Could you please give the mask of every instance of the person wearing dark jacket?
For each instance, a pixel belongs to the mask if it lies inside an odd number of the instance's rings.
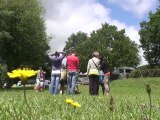
[[[103,96],[106,92],[106,95],[109,95],[109,89],[110,91],[109,84],[109,77],[110,75],[108,63],[106,59],[105,59],[101,54],[99,58],[100,60],[100,69],[103,73],[103,76],[99,76],[102,77],[99,79],[103,79],[101,81],[103,82],[98,83],[101,85],[103,94]]]
[[[58,88],[60,80],[60,76],[61,70],[60,72],[62,65],[62,61],[66,54],[63,52],[55,52],[55,54],[49,55],[49,60],[50,58],[52,66],[51,79],[51,84],[49,90],[51,94],[58,94]]]

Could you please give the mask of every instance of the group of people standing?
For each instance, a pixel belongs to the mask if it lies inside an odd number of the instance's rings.
[[[78,81],[79,68],[79,64],[80,62],[75,51],[72,51],[70,55],[67,56],[65,52],[55,52],[54,54],[48,55],[52,65],[51,76],[51,81],[49,89],[49,92],[52,94],[59,94],[57,93],[63,94],[64,92],[64,87],[66,83],[67,85],[67,94],[75,94],[75,90],[77,79]],[[92,95],[98,95],[99,87],[99,85],[101,85],[103,93],[109,95],[109,73],[108,64],[105,58],[97,52],[93,52],[92,57],[88,62],[87,69],[87,76],[89,79],[89,93]],[[37,74],[37,79],[40,78],[43,78],[43,80],[46,73],[40,67],[39,74]],[[41,83],[40,79],[39,79],[38,83],[38,84],[42,84]],[[58,92],[59,84],[60,86],[60,92]]]
[[[103,94],[109,95],[109,79],[110,73],[108,68],[108,64],[106,60],[107,59],[103,59],[105,58],[97,52],[93,52],[92,54],[92,58],[88,61],[87,70],[87,74],[89,78],[89,93],[92,95],[98,95],[99,89],[99,85],[101,85]]]
[[[64,90],[64,86],[66,81],[66,75],[67,77],[67,94],[75,94],[75,90],[76,82],[78,78],[79,66],[79,59],[76,55],[76,52],[74,51],[72,51],[70,55],[66,56],[66,53],[62,52],[55,52],[55,54],[49,55],[49,57],[51,61],[52,66],[51,77],[51,82],[49,90],[51,94],[58,94],[58,91],[59,83],[61,84],[60,87],[60,94],[63,94]]]

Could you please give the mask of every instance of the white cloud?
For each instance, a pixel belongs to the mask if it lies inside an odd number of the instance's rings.
[[[140,37],[138,33],[138,31],[135,27],[131,26],[129,27],[127,27],[126,32],[127,35],[129,35],[130,39],[134,41],[139,45],[140,45],[140,40],[139,42]]]
[[[157,0],[123,0],[119,1],[115,0],[109,0],[109,2],[116,4],[122,7],[124,10],[133,12],[135,16],[142,17],[144,14],[149,12],[152,8],[156,6],[156,4]]]
[[[58,0],[53,1],[49,0],[45,0],[44,3],[45,8],[46,6],[46,11],[47,13],[45,17],[46,19],[47,33],[49,34],[53,34],[55,37],[56,38],[52,41],[51,42],[52,51],[58,49],[58,50],[62,50],[64,46],[65,42],[63,41],[67,41],[67,39],[71,34],[76,32],[81,31],[88,33],[100,27],[101,25],[101,23],[103,23],[109,19],[110,9],[108,9],[104,7],[100,4],[95,2],[92,0],[79,0],[61,1],[56,3],[55,1],[60,1]]]
[[[46,9],[46,15],[45,15],[47,31],[48,34],[52,34],[56,37],[50,42],[51,50],[52,52],[56,50],[61,50],[64,48],[65,42],[70,35],[79,31],[81,31],[85,32],[89,34],[94,30],[95,30],[101,27],[101,24],[106,22],[112,25],[113,25],[117,26],[119,30],[121,29],[125,29],[126,31],[127,36],[129,36],[131,40],[135,41],[138,45],[139,43],[139,39],[138,30],[136,27],[132,26],[127,26],[126,24],[119,21],[111,18],[111,9],[106,8],[95,0],[44,0],[43,3]]]

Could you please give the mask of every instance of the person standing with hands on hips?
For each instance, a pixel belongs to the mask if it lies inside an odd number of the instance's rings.
[[[71,53],[71,55],[67,56],[67,72],[68,70],[67,79],[67,94],[75,94],[75,90],[76,82],[78,77],[76,76],[78,76],[79,68],[79,59],[76,55],[76,51],[73,50]]]
[[[62,62],[63,58],[67,55],[66,54],[65,52],[57,52],[57,50],[54,54],[50,55],[49,54],[49,58],[51,61],[52,66],[51,77],[51,84],[49,90],[51,94],[58,94],[58,90],[60,79],[60,75],[61,71],[60,71],[62,66]]]

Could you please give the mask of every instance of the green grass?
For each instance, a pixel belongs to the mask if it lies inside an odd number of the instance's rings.
[[[160,104],[159,106],[160,100],[160,78],[142,78],[140,79],[136,79],[118,80],[110,82],[111,94],[113,97],[113,105],[110,105],[110,96],[102,96],[101,86],[99,91],[100,95],[98,96],[90,96],[88,92],[88,85],[80,86],[81,94],[73,95],[50,95],[49,91],[47,90],[38,93],[33,90],[33,87],[26,87],[27,99],[29,104],[31,108],[31,113],[24,101],[22,87],[13,88],[10,90],[3,90],[5,89],[0,90],[0,120],[28,120],[32,115],[32,119],[37,120],[94,120],[135,120],[146,120],[149,116],[149,100],[148,95],[145,89],[145,84],[149,82],[152,90],[151,92],[152,102],[152,111],[151,120],[160,120]],[[81,108],[76,108],[64,102],[66,98],[70,98],[77,102],[81,104]],[[113,107],[113,111],[110,111],[109,107]]]

